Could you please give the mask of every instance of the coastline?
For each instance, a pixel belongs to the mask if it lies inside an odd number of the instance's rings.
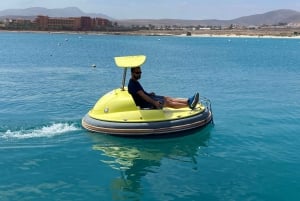
[[[141,35],[160,36],[169,36],[192,37],[216,37],[225,38],[223,37],[232,38],[277,38],[296,39],[300,39],[300,28],[296,28],[298,29],[257,29],[253,30],[243,29],[221,30],[192,30],[194,31],[186,30],[178,30],[180,31],[172,30],[171,31],[165,30],[152,30],[133,32],[131,34]],[[190,35],[186,34],[189,32]]]
[[[54,34],[70,34],[93,35],[120,35],[143,36],[166,36],[189,37],[203,37],[236,38],[265,38],[288,39],[300,39],[300,28],[296,29],[292,29],[272,30],[197,30],[193,31],[185,30],[146,30],[119,32],[121,31],[62,31],[46,31],[24,30],[0,30],[0,32],[29,33]],[[186,35],[189,31],[190,35]]]
[[[255,38],[268,38],[285,39],[300,39],[300,36],[282,36],[266,35],[262,35],[264,36],[258,35],[239,35],[233,34],[227,35],[223,34],[225,35],[220,34],[216,35],[212,34],[195,34],[191,36],[187,36],[183,35],[181,36],[188,37],[207,37],[224,38]]]

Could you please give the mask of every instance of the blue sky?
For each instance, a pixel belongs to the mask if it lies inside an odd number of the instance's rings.
[[[243,16],[262,13],[278,9],[291,9],[300,11],[300,0],[146,0],[68,0],[6,0],[1,2],[0,6],[0,10],[20,8],[36,7],[59,8],[74,6],[79,8],[85,12],[101,13],[116,19],[131,19],[136,18],[145,19],[149,18],[154,19],[168,18],[179,19],[193,19],[197,20],[204,19],[232,19]]]

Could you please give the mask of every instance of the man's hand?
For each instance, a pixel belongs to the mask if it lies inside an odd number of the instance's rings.
[[[136,93],[139,95],[146,101],[150,103],[156,107],[158,109],[160,109],[164,106],[158,101],[156,101],[151,98],[151,97],[146,94],[141,90],[140,90]],[[152,93],[154,94],[153,91]]]
[[[155,101],[155,104],[154,104],[157,109],[162,109],[163,105],[162,106],[161,102],[157,101]]]

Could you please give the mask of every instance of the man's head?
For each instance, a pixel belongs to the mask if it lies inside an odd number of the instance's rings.
[[[131,73],[132,79],[133,77],[136,81],[137,80],[141,78],[141,72],[142,74],[141,69],[138,65],[138,67],[131,68]]]

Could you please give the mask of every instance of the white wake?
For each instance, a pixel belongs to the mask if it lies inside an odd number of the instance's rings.
[[[69,132],[80,130],[75,124],[63,123],[53,123],[53,124],[39,128],[25,130],[23,129],[14,131],[8,130],[4,132],[0,132],[0,138],[12,138],[23,139],[34,138],[47,137],[51,137],[63,134]]]

